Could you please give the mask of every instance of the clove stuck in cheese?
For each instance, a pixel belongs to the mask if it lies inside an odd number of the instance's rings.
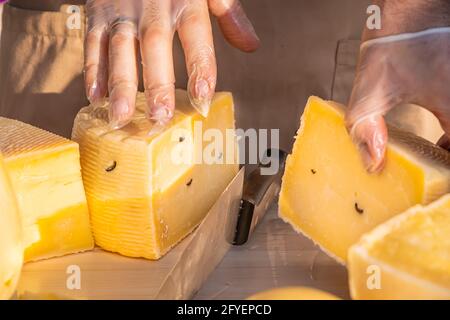
[[[294,146],[292,154],[288,157],[279,200],[279,214],[282,219],[289,223],[297,230],[310,238],[340,262],[345,263],[349,247],[357,242],[362,235],[381,223],[417,204],[427,204],[450,191],[450,153],[425,140],[394,128],[390,128],[385,168],[381,174],[367,174],[357,148],[345,128],[344,108],[336,103],[328,102],[316,97],[310,97],[301,120],[301,125]]]
[[[350,248],[348,262],[350,290],[353,299],[390,300],[412,300],[435,299],[450,300],[450,193],[440,199],[427,206],[418,205],[395,217],[363,236],[359,242]]]
[[[186,91],[176,90],[176,108],[174,117],[168,125],[164,127],[149,121],[145,115],[147,106],[143,92],[137,95],[136,110],[130,123],[120,129],[112,129],[108,124],[108,102],[103,106],[83,108],[76,117],[72,136],[80,145],[82,169],[95,241],[103,249],[131,257],[141,257],[154,260],[160,258],[185,237],[200,223],[219,196],[239,170],[237,147],[234,131],[234,109],[232,96],[228,93],[217,93],[212,101],[209,114],[205,119],[192,108]]]
[[[19,278],[23,260],[22,227],[20,221],[19,211],[15,196],[13,192],[3,159],[0,153],[0,300],[9,299],[13,294],[17,285]]]
[[[11,180],[14,192],[17,198],[21,218],[23,233],[24,257],[25,262],[49,258],[93,249],[93,239],[90,227],[88,208],[82,181],[78,147],[76,143],[46,131],[18,121],[0,117],[0,152],[3,153],[5,164]]]

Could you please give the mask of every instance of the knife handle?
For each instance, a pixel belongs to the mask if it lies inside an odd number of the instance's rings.
[[[246,243],[257,225],[261,220],[271,202],[278,193],[281,183],[281,177],[284,169],[287,153],[278,149],[267,149],[265,160],[244,179],[243,195],[241,201],[235,236],[233,245],[242,245]],[[273,166],[273,161],[278,161],[278,170],[270,175],[264,175],[267,167]]]

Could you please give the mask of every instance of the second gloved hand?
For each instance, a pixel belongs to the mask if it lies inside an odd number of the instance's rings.
[[[417,104],[429,110],[438,118],[448,138],[450,135],[450,28],[436,28],[414,33],[409,33],[383,37],[367,41],[362,44],[359,64],[347,116],[347,124],[353,138],[360,148],[364,162],[369,172],[378,172],[383,169],[388,136],[387,128],[384,117],[391,109],[402,104]]]
[[[175,97],[174,86],[175,80],[172,50],[174,33],[178,32],[186,58],[187,71],[189,76],[188,91],[192,103],[197,110],[204,115],[208,114],[209,107],[216,85],[217,72],[209,10],[217,17],[224,36],[232,45],[244,51],[253,51],[258,47],[259,41],[238,0],[88,0],[86,6],[88,21],[88,28],[85,51],[85,82],[87,95],[92,104],[100,103],[109,91],[110,103],[110,120],[113,127],[121,127],[126,124],[134,113],[136,95],[138,84],[138,52],[142,59],[144,84],[148,107],[149,118],[160,123],[165,123],[172,117],[175,106]]]

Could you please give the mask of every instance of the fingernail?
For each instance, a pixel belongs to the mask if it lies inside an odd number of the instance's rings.
[[[374,159],[378,162],[381,162],[384,157],[385,151],[385,142],[383,138],[383,135],[378,132],[375,132],[373,136],[372,147]]]
[[[98,82],[95,80],[88,88],[88,90],[87,97],[91,105],[95,108],[99,107],[104,105],[106,101],[106,98],[100,95],[100,91],[98,87]]]
[[[130,119],[129,118],[129,110],[130,110],[128,102],[126,99],[122,98],[112,103],[109,109],[109,113],[110,127],[114,128],[115,129],[119,129],[125,126],[129,123]]]
[[[167,124],[171,119],[173,116],[173,110],[166,105],[155,105],[150,111],[149,119],[154,121],[158,124],[163,125]]]
[[[198,79],[195,83],[193,87],[193,93],[190,99],[193,106],[202,116],[207,117],[210,108],[211,100],[211,89],[209,83],[204,79]]]
[[[92,103],[97,99],[98,93],[98,84],[96,80],[93,83],[88,86],[87,94],[88,96],[88,100]]]
[[[195,85],[195,90],[197,98],[201,100],[207,99],[210,90],[209,85],[207,81],[203,79],[201,79],[197,81]]]
[[[365,171],[371,172],[372,163],[372,159],[370,154],[369,149],[366,143],[359,143],[358,146],[359,151],[361,156],[364,167],[367,170]]]

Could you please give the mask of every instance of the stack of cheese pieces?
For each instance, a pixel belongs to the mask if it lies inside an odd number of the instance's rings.
[[[351,295],[355,299],[450,299],[450,194],[427,206],[418,205],[395,217],[364,236],[359,243],[350,249],[348,263]]]
[[[108,105],[95,108],[91,106],[82,109],[76,118],[72,138],[80,144],[83,178],[85,185],[95,240],[101,248],[127,256],[158,259],[196,227],[238,171],[236,140],[234,136],[234,113],[232,96],[228,93],[217,93],[213,99],[208,117],[204,118],[192,108],[186,92],[177,90],[176,95],[176,108],[174,118],[167,126],[162,127],[148,121],[145,116],[146,104],[144,94],[138,94],[135,114],[130,123],[122,129],[114,130],[108,126]]]
[[[0,300],[10,298],[14,291],[18,281],[23,260],[22,233],[18,207],[16,201],[6,170],[2,157],[0,156]]]
[[[293,151],[287,161],[279,202],[280,216],[296,229],[311,238],[337,260],[348,264],[351,294],[354,299],[450,299],[450,195],[446,195],[450,188],[450,153],[422,139],[394,128],[389,128],[389,139],[386,164],[382,174],[367,174],[358,151],[345,127],[344,108],[338,104],[311,97],[306,107]],[[440,197],[436,202],[428,204]]]
[[[330,254],[343,263],[347,260],[348,248],[359,240],[362,235],[381,223],[417,204],[427,204],[448,192],[450,188],[450,153],[416,136],[391,128],[385,168],[381,174],[367,174],[358,151],[346,129],[344,118],[344,108],[336,103],[324,101],[316,97],[311,97],[302,116],[301,125],[292,153],[288,158],[282,184],[279,203],[280,216],[297,230],[311,238]]]
[[[30,125],[15,120],[0,118],[0,152],[3,153],[5,164],[12,182],[13,189],[18,201],[23,229],[24,259],[28,261],[43,259],[93,249],[93,239],[90,227],[88,209],[81,176],[78,145],[74,142]]]

